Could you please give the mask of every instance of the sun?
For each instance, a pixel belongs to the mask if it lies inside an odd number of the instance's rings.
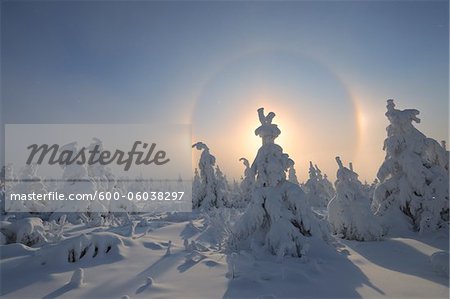
[[[256,102],[256,103],[246,108],[246,112],[243,117],[239,121],[237,136],[234,136],[235,140],[238,141],[240,153],[242,151],[242,156],[250,160],[253,160],[262,144],[262,139],[258,136],[255,135],[255,129],[261,125],[256,109],[263,108],[266,115],[270,112],[274,112],[276,115],[271,123],[276,124],[281,131],[280,135],[275,141],[275,143],[281,146],[287,154],[288,154],[294,159],[295,154],[299,146],[298,140],[304,140],[303,133],[300,127],[295,121],[295,116],[287,109],[281,105],[277,104],[275,100],[265,99]]]
[[[276,115],[272,122],[277,125],[282,134],[274,141],[295,161],[295,166],[300,179],[307,179],[309,160],[322,166],[325,173],[335,173],[336,169],[334,158],[337,154],[347,157],[352,157],[354,145],[358,139],[356,130],[353,105],[346,87],[333,71],[322,63],[300,53],[280,52],[256,53],[244,56],[233,63],[225,65],[206,81],[196,96],[191,118],[195,140],[207,143],[221,168],[229,177],[238,178],[242,175],[243,168],[238,158],[244,157],[252,162],[262,144],[261,139],[253,133],[260,125],[256,109],[264,107],[266,114],[273,111]]]

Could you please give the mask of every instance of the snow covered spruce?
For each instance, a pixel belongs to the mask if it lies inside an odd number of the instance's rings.
[[[28,194],[33,193],[40,194],[44,194],[47,192],[46,187],[42,182],[42,178],[38,175],[38,171],[39,167],[37,164],[30,164],[21,169],[19,175],[20,181],[11,186],[12,193],[21,194]],[[9,209],[6,210],[7,213],[11,210],[22,212],[27,212],[34,213],[44,209],[45,207],[43,202],[35,201],[12,201],[9,205]],[[12,166],[7,168],[9,168],[11,172],[4,175],[10,175],[5,178],[11,180],[15,178],[12,175]],[[17,217],[19,218],[22,216],[20,212]]]
[[[386,116],[390,122],[383,148],[386,152],[385,160],[378,171],[377,176],[380,182],[375,189],[373,205],[377,215],[381,216],[382,224],[393,233],[398,233],[406,229],[411,229],[422,232],[431,231],[448,224],[449,216],[449,160],[448,151],[432,138],[428,138],[413,126],[412,122],[420,123],[418,110],[412,109],[401,110],[395,109],[394,101],[390,98],[387,102],[387,109]]]
[[[320,233],[317,221],[306,201],[305,195],[298,185],[286,180],[286,172],[292,163],[287,154],[283,153],[283,149],[273,141],[282,133],[277,126],[271,122],[275,115],[272,111],[265,117],[263,108],[258,109],[261,126],[255,130],[255,134],[262,138],[262,144],[251,167],[252,171],[256,176],[255,186],[252,192],[249,206],[233,228],[233,232],[229,239],[229,246],[231,250],[251,249],[256,250],[263,248],[280,257],[287,256],[301,257],[309,248],[308,239],[319,237]]]
[[[294,168],[295,162],[291,159],[289,159],[288,164],[288,181],[294,183],[298,185],[300,184],[297,177],[295,167]]]
[[[307,199],[310,205],[314,207],[326,207],[328,203],[334,195],[335,191],[332,184],[328,179],[326,175],[322,175],[322,173],[320,169],[310,161],[309,178],[305,184],[304,183],[304,188],[307,195]]]
[[[247,203],[250,201],[252,190],[254,189],[255,181],[255,174],[250,166],[249,161],[245,158],[240,158],[239,161],[242,161],[245,167],[244,174],[241,181],[240,186],[241,195],[243,202]]]
[[[328,205],[328,220],[332,228],[334,234],[345,239],[362,241],[375,240],[380,239],[382,234],[382,230],[377,218],[373,215],[370,209],[370,201],[363,189],[363,186],[358,179],[358,174],[354,172],[352,168],[348,168],[344,167],[339,157],[335,157],[339,167],[337,174],[337,179],[335,183],[336,189],[336,194]]]
[[[207,145],[201,142],[197,142],[192,147],[202,151],[199,163],[200,175],[196,168],[195,173],[193,183],[193,208],[197,208],[206,209],[223,207],[227,201],[227,197],[228,182],[218,166],[214,169],[216,158],[211,154]]]

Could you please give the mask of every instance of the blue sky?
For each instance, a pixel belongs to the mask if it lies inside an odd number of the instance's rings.
[[[395,98],[399,108],[418,108],[421,112],[422,123],[417,127],[430,137],[448,140],[449,1],[332,1],[234,2],[72,1],[2,1],[1,6],[1,43],[2,123],[192,123],[194,139],[206,142],[228,176],[238,177],[242,169],[237,159],[244,156],[252,160],[260,140],[252,134],[257,121],[256,109],[263,105],[277,113],[275,120],[283,131],[279,142],[297,163],[297,170],[302,180],[307,176],[307,162],[312,159],[333,178],[337,167],[334,161],[335,155],[341,155],[344,161],[352,160],[363,178],[373,179],[384,154],[381,150],[387,124],[384,114],[386,98]]]

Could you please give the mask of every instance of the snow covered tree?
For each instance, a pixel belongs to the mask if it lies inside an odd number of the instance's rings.
[[[443,161],[442,161],[444,165],[444,167],[448,172],[449,170],[449,155],[450,153],[447,149],[446,145],[446,141],[444,140],[442,140],[441,143],[442,148],[445,150],[446,154],[446,159]]]
[[[245,167],[244,173],[241,177],[239,182],[233,179],[233,184],[228,189],[227,196],[227,200],[226,207],[231,208],[242,210],[246,208],[250,200],[252,191],[254,187],[255,181],[255,174],[253,173],[248,160],[245,158],[240,158],[239,161],[242,161]]]
[[[217,174],[214,169],[216,158],[211,154],[207,145],[201,142],[196,142],[192,147],[198,150],[203,150],[199,161],[200,179],[201,184],[199,190],[197,190],[193,208],[209,209],[213,207],[218,208],[224,206],[223,185],[223,176],[220,171],[219,175],[221,176],[220,180],[217,179]]]
[[[88,176],[93,179],[99,192],[104,191],[113,191],[115,184],[115,178],[112,172],[109,168],[104,165],[100,163],[93,164],[88,164],[87,167]],[[91,151],[95,150],[98,153],[94,156],[94,160],[98,160],[100,153],[104,150],[103,146],[103,142],[97,138],[93,138],[93,142],[89,145],[88,150]]]
[[[326,207],[330,199],[334,196],[335,192],[332,183],[328,180],[326,175],[323,177],[321,170],[315,165],[310,161],[309,174],[309,178],[304,185],[305,190],[309,204],[314,207]]]
[[[95,182],[88,176],[88,172],[85,165],[80,165],[76,163],[65,165],[60,165],[63,169],[62,180],[63,178],[63,184],[59,187],[57,191],[63,194],[67,197],[71,194],[94,194],[97,188]],[[83,215],[85,212],[88,216],[88,221],[93,221],[97,223],[101,223],[102,215],[108,212],[101,202],[97,200],[89,202],[83,201],[65,201],[59,208],[55,210],[51,218],[54,219],[59,219],[60,216],[65,214],[68,211],[75,212],[77,213],[68,213],[67,220],[72,223],[77,222],[81,219],[86,219],[86,215]],[[59,149],[61,153],[77,153],[77,142],[73,142],[65,145]]]
[[[330,197],[331,199],[335,194],[335,188],[334,188],[332,183],[328,180],[328,177],[325,173],[323,176],[322,184],[325,191]]]
[[[37,173],[39,168],[37,164],[31,164],[23,167],[19,173],[18,182],[12,186],[12,193],[21,194],[43,194],[47,193],[46,187],[42,181],[42,179]],[[11,201],[6,211],[10,210],[14,210],[18,212],[39,212],[45,210],[44,201]]]
[[[239,193],[241,189],[240,190],[240,186],[239,182],[235,179],[233,179],[233,181],[231,185],[231,192],[235,193]]]
[[[205,196],[204,191],[205,191],[202,185],[199,173],[197,168],[195,168],[193,181],[192,186],[192,193],[193,207],[199,207],[201,201]]]
[[[125,192],[141,192],[150,189],[144,184],[145,180],[141,178],[132,182],[125,182],[125,180],[118,182],[110,168],[100,163],[93,164],[88,164],[86,167],[88,176],[93,182],[97,191],[100,192],[118,192],[121,194],[125,194]],[[108,201],[103,201],[102,205],[105,206],[105,209],[95,203],[93,203],[105,213],[108,206],[109,211],[114,211],[114,214],[109,213],[108,218],[111,219],[115,217],[123,216],[127,216],[121,213],[127,213],[139,210],[138,209],[134,202],[124,198],[119,198],[118,200]],[[93,160],[97,160],[100,156],[100,152],[104,151],[103,142],[99,139],[94,137],[91,144],[88,146],[88,150],[97,153],[93,156]],[[103,218],[96,215],[96,223],[100,224],[103,222]],[[91,225],[95,226],[95,222],[91,222]]]
[[[66,164],[60,165],[63,169],[62,180],[63,178],[63,184],[58,191],[68,194],[74,194],[87,193],[95,191],[96,187],[92,179],[88,177],[88,172],[85,166],[76,163]],[[77,143],[73,142],[65,145],[60,148],[61,155],[65,152],[77,153]]]
[[[363,189],[366,194],[366,196],[370,199],[371,205],[372,203],[375,189],[379,182],[378,179],[375,178],[373,182],[370,185],[366,180],[363,185]],[[373,209],[373,204],[372,207]]]
[[[422,231],[422,228],[429,230],[434,230],[449,222],[449,191],[448,152],[435,140],[427,137],[413,126],[413,121],[419,123],[418,110],[412,109],[401,110],[395,109],[394,101],[390,98],[387,102],[387,109],[386,116],[390,122],[383,148],[386,153],[385,160],[378,171],[377,176],[380,182],[375,190],[373,203],[377,215],[380,215],[386,228],[399,232],[405,228],[411,228],[416,231]]]
[[[242,161],[245,167],[244,174],[244,175],[240,184],[240,187],[243,201],[245,202],[249,202],[251,197],[252,190],[254,189],[255,181],[255,174],[250,166],[249,161],[245,158],[240,158],[239,161]]]
[[[4,212],[5,205],[6,187],[6,183],[7,173],[6,175],[7,170],[7,166],[3,166],[0,172],[0,214]],[[1,240],[2,236],[1,234],[0,236],[0,245],[3,245]]]
[[[272,120],[275,115],[272,111],[265,117],[263,108],[258,109],[261,126],[255,130],[255,134],[262,138],[262,144],[252,165],[252,172],[256,174],[256,183],[252,193],[251,202],[242,216],[233,228],[233,233],[229,239],[229,245],[232,250],[263,248],[280,257],[287,255],[300,257],[308,250],[308,239],[319,234],[315,217],[306,202],[305,195],[299,186],[286,180],[286,172],[290,164],[289,157],[280,146],[274,143],[275,138],[281,133],[276,124],[272,124]]]
[[[217,201],[218,203],[229,204],[228,201],[229,200],[228,196],[230,188],[226,177],[223,173],[218,165],[217,164],[215,171],[216,182],[216,186],[215,188]]]
[[[148,190],[156,190],[156,188],[151,188],[148,180],[141,174],[138,175],[131,180],[127,177],[121,177],[116,179],[115,177],[108,168],[96,168],[97,176],[92,177],[99,191],[119,192],[119,194],[124,194],[131,192],[134,194]],[[113,200],[109,202],[109,210],[113,212],[108,215],[109,220],[128,224],[129,213],[136,212],[140,210],[143,207],[136,205],[136,201],[131,201],[126,198],[120,198],[117,200]]]
[[[0,235],[3,240],[3,244],[17,243],[21,243],[31,247],[31,246],[36,245],[41,245],[47,242],[44,226],[42,219],[35,217],[29,217],[21,219],[12,222],[8,221],[0,221]]]
[[[2,189],[6,189],[6,187],[11,188],[12,188],[15,183],[16,183],[15,180],[17,179],[14,172],[13,166],[10,162],[9,164],[3,166],[0,172],[0,188]]]
[[[293,183],[299,185],[299,182],[297,177],[295,167],[294,169],[295,162],[291,159],[289,159],[288,164],[289,168],[288,169],[288,181]]]
[[[363,189],[363,186],[358,179],[358,175],[351,169],[344,167],[339,157],[335,157],[339,167],[337,174],[337,179],[335,183],[336,189],[336,194],[328,204],[328,220],[332,228],[333,233],[345,239],[362,241],[375,240],[379,239],[382,234],[382,230],[377,218],[372,213],[370,207],[370,201]]]

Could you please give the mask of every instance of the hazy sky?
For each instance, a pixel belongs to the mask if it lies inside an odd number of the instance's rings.
[[[299,177],[303,180],[307,177],[308,161],[313,160],[333,179],[337,168],[334,157],[339,154],[344,162],[353,161],[355,169],[363,179],[372,180],[385,155],[382,149],[387,121],[384,115],[386,98],[395,98],[398,109],[415,108],[421,111],[419,129],[431,138],[448,140],[449,24],[448,1],[339,1],[227,2],[73,1],[1,1],[1,43],[2,123],[192,123],[194,140],[207,143],[222,169],[231,177],[239,177],[243,169],[238,159],[243,156],[252,160],[261,141],[253,133],[258,124],[256,109],[263,106],[277,114],[274,120],[282,131],[278,142],[295,161]]]

